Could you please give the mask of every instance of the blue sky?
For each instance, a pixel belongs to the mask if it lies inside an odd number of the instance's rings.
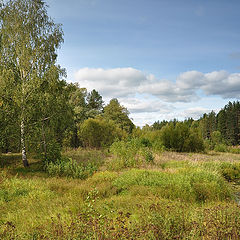
[[[116,97],[130,110],[132,118],[137,125],[151,124],[157,120],[192,117],[197,118],[204,112],[212,110],[218,110],[230,100],[236,100],[240,92],[240,0],[234,0],[98,0],[46,0],[49,7],[49,15],[58,23],[63,24],[65,42],[59,52],[58,62],[67,69],[69,82],[79,82],[81,87],[85,87],[89,90],[96,88],[107,102],[111,98]]]

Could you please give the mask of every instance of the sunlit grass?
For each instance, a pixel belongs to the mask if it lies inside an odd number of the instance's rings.
[[[0,171],[0,239],[175,239],[240,239],[240,208],[235,201],[232,187],[224,177],[222,169],[228,169],[229,174],[235,174],[234,166],[239,163],[235,155],[225,154],[215,155],[193,154],[182,154],[167,152],[155,157],[154,163],[136,168],[126,168],[115,171],[99,170],[85,180],[75,179],[67,177],[51,177],[43,171],[41,164],[38,160],[30,159],[30,168],[24,169],[21,165],[20,155],[1,155],[2,164]],[[92,152],[81,150],[67,152],[63,155],[71,157],[80,163],[84,162],[99,161],[102,169],[108,169],[105,165],[111,160],[110,156],[97,150]],[[104,156],[108,158],[106,162]]]

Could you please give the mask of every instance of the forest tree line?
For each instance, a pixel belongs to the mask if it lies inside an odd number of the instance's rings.
[[[0,1],[0,139],[0,152],[4,153],[11,152],[22,152],[22,158],[24,166],[28,166],[27,153],[31,151],[47,161],[59,158],[62,147],[76,148],[81,147],[99,148],[111,146],[115,141],[127,141],[133,138],[138,138],[144,146],[159,148],[163,148],[181,152],[195,152],[204,151],[205,147],[213,148],[217,145],[239,145],[239,102],[230,102],[217,114],[213,112],[204,115],[198,120],[188,119],[184,121],[177,120],[156,122],[151,126],[146,125],[142,129],[135,126],[129,116],[129,112],[116,98],[105,104],[101,95],[95,90],[89,91],[76,84],[66,82],[66,70],[57,64],[57,51],[63,42],[63,32],[60,24],[56,24],[47,14],[46,4],[40,0],[18,0]]]
[[[186,127],[198,134],[202,140],[205,148],[210,149],[214,149],[215,146],[220,144],[223,146],[235,146],[239,145],[240,141],[240,121],[239,123],[240,117],[240,102],[236,101],[227,103],[217,114],[213,111],[206,113],[201,117],[197,120],[193,120],[191,117],[181,122],[175,119],[170,121],[156,121],[153,125],[149,126],[145,126],[146,130],[151,131],[159,131],[163,129],[165,130],[170,126],[174,129],[179,128],[179,124],[181,124],[183,128]]]
[[[151,126],[146,125],[142,128],[135,126],[129,116],[129,111],[115,98],[105,105],[102,97],[95,89],[90,92],[85,88],[81,88],[78,84],[66,83],[66,81],[57,79],[55,83],[54,89],[46,93],[48,97],[41,103],[40,95],[36,97],[32,110],[25,121],[26,128],[25,133],[27,151],[34,152],[44,153],[46,158],[50,155],[63,147],[75,148],[82,147],[98,148],[111,146],[114,141],[132,138],[140,138],[152,144],[156,142],[167,149],[183,152],[192,152],[205,150],[206,144],[211,148],[211,144],[239,145],[239,122],[240,104],[238,101],[234,102],[230,102],[216,114],[215,112],[205,113],[198,121],[191,118],[181,121],[174,119],[170,121],[163,120],[154,122]],[[4,89],[1,85],[1,89],[7,94],[1,95],[0,128],[1,139],[0,140],[0,148],[2,153],[21,151],[20,111],[18,108],[11,95],[6,95],[13,89]]]

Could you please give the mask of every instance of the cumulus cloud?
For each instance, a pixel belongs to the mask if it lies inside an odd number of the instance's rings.
[[[204,113],[208,113],[212,111],[212,110],[206,108],[200,107],[192,107],[194,108],[189,108],[185,110],[184,109],[184,113],[183,111],[182,114],[179,115],[184,118],[188,118],[199,119]]]
[[[177,84],[172,82],[168,80],[160,80],[162,81],[151,82],[147,82],[139,87],[138,89],[140,93],[145,93],[153,95],[158,97],[162,100],[168,102],[187,102],[195,100],[198,98],[196,94],[195,93],[194,89],[190,88],[182,88],[178,86],[177,85]]]
[[[95,69],[87,68],[82,68],[76,72],[74,76],[77,82],[79,82],[82,87],[85,87],[90,90],[94,89],[98,90],[102,94],[107,97],[118,97],[131,95],[136,93],[138,86],[147,81],[147,76],[142,72],[136,69],[132,68],[118,68],[110,69],[106,70],[101,68],[93,68]]]
[[[238,98],[240,94],[240,73],[233,73],[231,74],[225,71],[216,71],[208,73],[203,73],[196,71],[189,71],[182,73],[177,77],[175,82],[164,79],[158,80],[153,74],[146,74],[139,70],[132,68],[117,68],[111,69],[93,68],[95,69],[87,68],[82,68],[75,73],[75,80],[80,83],[80,86],[85,87],[89,90],[96,89],[105,97],[113,98],[127,97],[133,96],[137,93],[142,94],[146,94],[150,96],[154,96],[158,98],[162,101],[174,103],[175,102],[188,102],[195,101],[200,98],[197,91],[201,90],[206,96],[215,95],[225,98]]]
[[[132,113],[143,113],[141,112],[150,113],[156,113],[167,114],[174,110],[174,107],[161,101],[157,99],[143,98],[127,98],[123,99],[120,99],[121,103]]]
[[[214,72],[206,74],[206,84],[202,86],[203,91],[208,95],[218,95],[224,98],[238,98],[240,93],[240,73],[236,73],[230,74],[224,71],[220,71],[218,72]]]
[[[200,87],[205,84],[205,76],[203,73],[196,71],[187,71],[189,72],[185,72],[181,74],[180,74],[176,81],[176,86],[181,89],[185,89],[187,90],[191,89],[194,90],[199,87]]]

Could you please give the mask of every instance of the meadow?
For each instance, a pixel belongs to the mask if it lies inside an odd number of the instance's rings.
[[[131,161],[125,157],[102,150],[80,149],[64,151],[62,161],[50,166],[46,169],[40,161],[31,157],[29,169],[22,167],[20,154],[1,154],[0,163],[0,239],[240,239],[240,208],[238,196],[240,189],[238,183],[240,175],[240,155],[229,153],[219,153],[213,152],[206,154],[166,152],[151,153],[153,159],[149,162],[149,154],[144,153],[141,155],[136,152]],[[126,160],[131,162],[126,164]]]
[[[208,111],[214,103],[209,97],[207,107],[188,108],[191,100],[194,106],[195,97],[213,96],[234,99],[238,96],[238,89],[239,74],[213,70],[205,74],[195,71],[182,72],[175,82],[161,80],[144,70],[131,68],[124,59],[122,64],[115,62],[104,64],[104,54],[100,54],[100,61],[103,68],[84,68],[77,71],[72,82],[67,76],[67,70],[59,65],[57,59],[58,51],[64,41],[64,33],[61,25],[48,15],[48,7],[45,0],[0,0],[0,240],[85,239],[215,239],[240,239],[240,122],[240,101],[229,102],[217,113]],[[116,97],[122,99],[136,113],[144,114],[139,119],[141,127],[135,126],[128,110]],[[159,120],[150,125],[143,123],[144,119],[153,121],[159,112],[159,117],[176,117],[169,121]],[[98,21],[96,26],[114,25],[104,13],[104,24]],[[98,36],[111,33],[98,27],[95,32]],[[87,18],[82,23],[87,25],[87,19],[97,19],[86,13]],[[217,90],[214,84],[222,81],[222,87]],[[92,52],[89,57],[94,58],[95,66],[99,66]],[[82,41],[74,41],[73,49],[77,50],[76,45]],[[108,98],[106,103],[98,90]],[[204,115],[194,120],[195,113]],[[177,21],[177,29],[185,24]],[[94,86],[98,89],[87,89],[86,86]],[[96,48],[91,40],[91,51]],[[104,50],[108,45],[113,46],[104,41]],[[118,29],[122,30],[126,28],[126,24]],[[135,61],[130,50],[132,62]],[[82,71],[84,81],[80,80]],[[191,70],[191,66],[183,67]],[[154,37],[154,42],[160,39]],[[138,43],[138,49],[143,49]],[[95,29],[86,27],[82,29]],[[136,95],[136,101],[132,97]]]

